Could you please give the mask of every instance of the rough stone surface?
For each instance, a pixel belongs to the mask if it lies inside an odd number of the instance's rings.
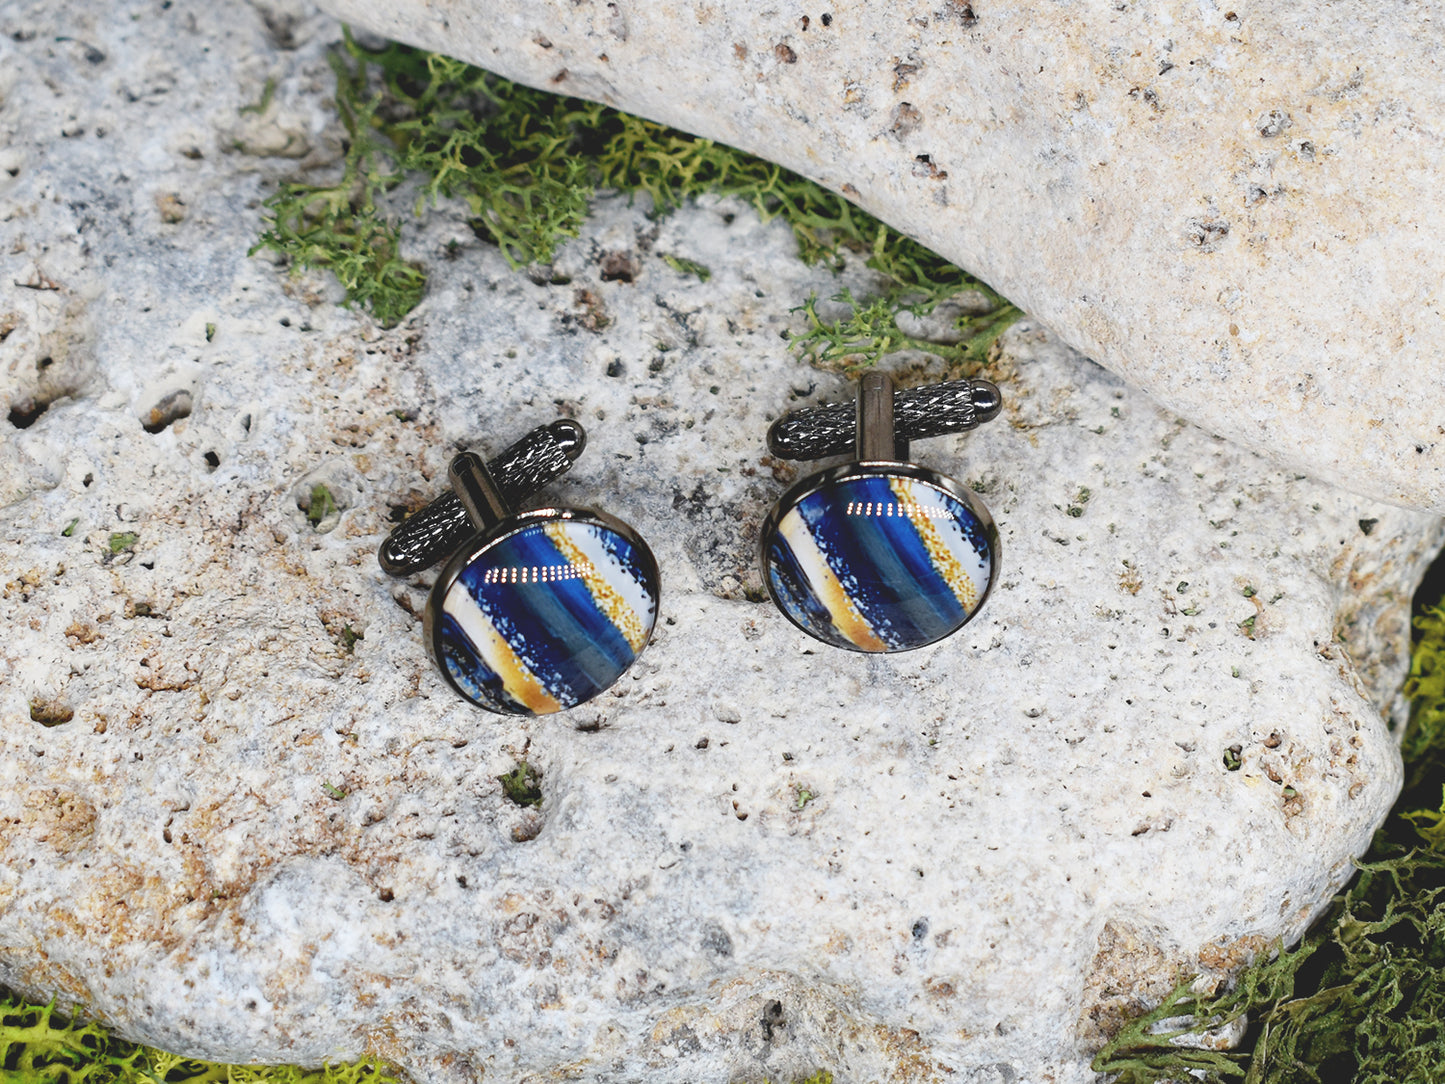
[[[0,981],[89,1011],[134,1037],[212,1059],[317,1061],[380,1051],[430,1080],[784,1080],[826,1066],[842,1081],[1087,1081],[1089,1048],[1183,967],[1220,977],[1278,936],[1294,937],[1346,877],[1398,787],[1397,707],[1409,594],[1439,523],[1280,471],[1171,415],[1030,323],[1014,328],[985,372],[1006,391],[1006,414],[971,437],[918,443],[918,459],[972,483],[1000,523],[1005,571],[982,616],[938,648],[887,658],[828,651],[756,599],[755,527],[793,471],[765,457],[761,436],[780,410],[847,395],[843,381],[793,362],[780,338],[798,301],[837,282],[798,263],[787,227],[713,200],[660,219],[607,199],[543,285],[512,271],[446,207],[409,236],[434,285],[414,317],[388,333],[336,305],[335,285],[246,258],[270,180],[335,156],[324,51],[336,24],[262,9],[173,5],[9,5],[0,37],[1,283],[0,392],[11,406],[0,461]],[[615,693],[560,718],[497,720],[460,703],[425,662],[417,619],[426,583],[387,581],[372,554],[396,515],[434,493],[457,444],[493,449],[561,413],[589,426],[589,450],[554,495],[623,515],[650,540],[663,568],[663,617],[654,643]],[[541,807],[512,805],[497,779],[524,758],[541,770]],[[341,508],[314,527],[301,507],[320,480]],[[637,262],[633,281],[603,281],[599,265],[618,252]],[[706,285],[669,269],[666,253],[708,265]],[[277,94],[261,119],[246,113],[271,77]],[[916,358],[897,367],[910,380],[939,375]]]
[[[1437,11],[1401,1],[1368,4],[1195,2],[1054,4],[945,0],[783,7],[764,0],[667,4],[573,0],[437,3],[426,0],[320,0],[325,8],[368,29],[469,60],[534,86],[599,100],[750,150],[820,181],[978,274],[1087,354],[1194,421],[1301,470],[1382,499],[1445,512],[1445,429],[1437,399],[1445,380],[1445,257],[1434,227],[1445,218],[1445,99]]]

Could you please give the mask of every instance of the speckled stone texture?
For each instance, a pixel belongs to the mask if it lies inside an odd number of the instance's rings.
[[[802,266],[786,226],[711,199],[660,219],[608,198],[547,274],[513,273],[449,205],[406,234],[433,281],[423,306],[391,332],[336,305],[335,284],[245,257],[273,181],[335,160],[325,49],[337,24],[275,8],[36,4],[5,7],[0,38],[0,283],[0,392],[11,410],[0,453],[0,983],[79,1006],[130,1036],[212,1059],[316,1061],[382,1052],[427,1080],[782,1081],[826,1067],[841,1081],[1084,1082],[1099,1038],[1162,992],[1177,967],[1219,978],[1277,937],[1295,937],[1341,883],[1395,794],[1408,598],[1440,524],[1282,471],[1168,413],[1031,322],[1014,327],[982,374],[1005,390],[1004,415],[970,436],[917,442],[916,458],[971,485],[991,508],[1003,538],[1001,579],[981,616],[937,648],[880,658],[822,648],[761,601],[756,528],[794,470],[765,456],[766,425],[784,409],[847,397],[846,383],[793,361],[781,337],[803,297],[869,281]],[[656,639],[618,688],[581,710],[544,719],[494,719],[453,697],[425,659],[418,619],[429,578],[389,581],[373,553],[395,518],[437,492],[457,445],[491,451],[558,415],[576,416],[592,435],[585,455],[551,495],[623,515],[652,543],[663,573]],[[514,805],[497,779],[524,759],[540,770],[541,806]],[[323,481],[340,508],[313,525],[302,506]],[[893,367],[909,383],[943,375],[915,357]],[[664,254],[706,264],[708,283],[672,271]],[[242,114],[271,77],[277,93],[265,112]]]
[[[1387,501],[1445,512],[1445,423],[1438,397],[1445,380],[1445,254],[1436,237],[1445,215],[1445,89],[1439,8],[1396,0],[1371,4],[1092,0],[1065,5],[999,0],[863,0],[787,7],[762,0],[668,4],[610,0],[320,0],[330,12],[386,35],[458,56],[537,87],[595,99],[755,152],[822,182],[981,276],[1088,355],[1192,420],[1293,467]]]

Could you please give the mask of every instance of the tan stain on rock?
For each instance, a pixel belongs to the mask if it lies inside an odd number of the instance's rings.
[[[97,812],[95,806],[85,798],[73,792],[56,788],[40,789],[36,788],[27,793],[24,812],[17,829],[38,841],[45,843],[58,854],[67,856],[90,845],[95,830]],[[0,840],[8,843],[10,834],[7,830]]]
[[[1232,939],[1222,938],[1202,946],[1197,954],[1200,968],[1206,971],[1222,973],[1231,973],[1254,962],[1269,944],[1264,937],[1258,934],[1251,934]]]
[[[155,200],[162,222],[169,224],[177,224],[183,221],[187,216],[188,208],[177,192],[165,192],[157,195]]]
[[[1127,1023],[1160,1003],[1182,978],[1182,963],[1162,947],[1158,933],[1115,920],[1108,920],[1099,934],[1094,957],[1087,971],[1083,991],[1083,1003],[1077,1027],[1080,1042],[1089,1049],[1101,1047]]]

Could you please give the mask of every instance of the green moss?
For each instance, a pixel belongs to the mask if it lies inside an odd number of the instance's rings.
[[[133,549],[138,539],[138,535],[133,532],[114,532],[109,537],[108,547],[111,554],[119,554]]]
[[[592,195],[589,157],[573,153],[574,125],[586,124],[579,115],[574,121],[577,103],[508,83],[457,60],[392,44],[368,57],[379,69],[389,114],[402,118],[383,129],[396,146],[399,168],[424,178],[417,210],[441,198],[461,198],[467,205],[474,231],[494,242],[513,266],[549,260],[560,241],[577,233]]]
[[[1418,638],[1414,650],[1411,669],[1404,691],[1414,706],[1411,722],[1402,740],[1402,754],[1406,767],[1405,794],[1434,789],[1435,782],[1445,782],[1445,601],[1436,606],[1428,607],[1415,619],[1415,630]]]
[[[12,997],[0,996],[0,1079],[9,1084],[204,1084],[215,1082],[267,1084],[398,1084],[399,1074],[375,1060],[311,1070],[290,1066],[279,1067],[226,1065],[189,1059],[115,1038],[99,1026],[68,1019],[57,1013],[53,1005],[37,1006]]]
[[[1389,1084],[1440,1079],[1445,1066],[1445,826],[1445,608],[1433,607],[1417,620],[1418,639],[1406,688],[1414,707],[1404,742],[1407,786],[1385,826],[1379,831],[1355,881],[1335,900],[1325,916],[1292,951],[1275,946],[1216,997],[1191,995],[1189,975],[1157,1009],[1131,1022],[1096,1056],[1094,1070],[1116,1075],[1117,1084],[1155,1084],[1187,1078],[1213,1084],[1240,1079],[1248,1084]],[[1243,1016],[1251,1023],[1240,1050],[1224,1052],[1180,1048],[1173,1043]]]
[[[536,768],[524,761],[516,764],[512,771],[497,777],[502,786],[504,794],[509,801],[521,806],[541,806],[543,799],[543,795],[540,784],[541,774]]]
[[[662,258],[667,265],[681,275],[697,277],[702,283],[710,280],[712,273],[710,268],[697,261],[669,254],[663,254]]]
[[[318,527],[328,516],[337,511],[336,503],[328,487],[323,484],[315,484],[311,490],[307,510],[307,520],[313,528]]]
[[[814,366],[855,376],[895,351],[912,350],[941,357],[950,369],[965,372],[977,370],[1000,334],[1023,314],[978,280],[942,275],[935,279],[887,278],[883,291],[870,299],[859,300],[846,288],[829,300],[844,307],[847,314],[832,321],[819,315],[816,296],[810,298],[797,310],[806,314],[809,326],[803,335],[794,338],[794,349]],[[942,344],[913,337],[898,327],[897,316],[903,310],[923,317],[966,285],[991,297],[995,307],[984,315],[958,320],[959,343]],[[919,269],[915,264],[894,265],[894,270],[911,274]],[[869,259],[869,266],[881,271],[889,262]]]
[[[265,113],[272,103],[277,87],[277,80],[273,77],[268,77],[265,82],[261,96],[257,102],[241,107],[239,111],[242,115],[250,113],[259,114]]]
[[[335,98],[348,145],[341,177],[334,184],[287,183],[265,203],[272,217],[256,248],[278,252],[296,268],[330,269],[346,289],[347,303],[368,307],[384,325],[395,324],[419,302],[425,290],[425,272],[399,256],[401,228],[398,218],[385,210],[388,194],[408,177],[417,181],[416,214],[442,199],[463,201],[474,233],[495,244],[513,267],[548,262],[561,242],[576,235],[599,188],[647,197],[660,215],[705,192],[733,196],[748,202],[766,220],[781,218],[792,228],[802,259],[841,268],[848,252],[879,273],[879,293],[861,301],[844,291],[837,299],[853,308],[853,316],[831,321],[818,316],[815,298],[803,303],[811,325],[794,345],[800,354],[822,367],[854,371],[897,349],[919,349],[958,364],[976,363],[1019,312],[975,278],[860,210],[841,196],[772,163],[604,106],[528,89],[451,58],[394,44],[365,50],[348,35],[331,58],[337,81]],[[913,339],[899,330],[893,317],[904,308],[923,315],[966,286],[994,302],[989,313],[960,322],[961,342],[945,346]],[[664,256],[673,269],[707,280],[709,269],[694,261]]]
[[[418,267],[400,258],[400,228],[377,202],[403,178],[393,151],[379,135],[378,109],[384,102],[383,94],[371,91],[366,56],[347,36],[346,48],[330,54],[337,81],[335,99],[348,140],[341,177],[332,184],[287,183],[264,203],[272,217],[252,253],[265,248],[286,258],[294,270],[321,269],[332,271],[346,291],[346,302],[369,308],[383,325],[393,326],[418,304],[425,291],[425,275]]]

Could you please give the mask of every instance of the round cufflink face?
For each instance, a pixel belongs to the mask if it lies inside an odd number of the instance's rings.
[[[615,683],[647,644],[656,620],[660,587],[657,563],[649,547],[632,529],[614,518],[590,511],[545,509],[519,515],[464,547],[450,561],[430,595],[425,618],[427,651],[455,690],[481,707],[504,714],[541,715],[568,709],[589,700]]]
[[[868,652],[897,652],[926,646],[951,634],[972,618],[989,594],[998,564],[998,531],[983,504],[954,480],[911,464],[865,465],[851,464],[806,478],[784,495],[763,526],[762,559],[769,592],[781,611],[805,632],[833,646]]]

